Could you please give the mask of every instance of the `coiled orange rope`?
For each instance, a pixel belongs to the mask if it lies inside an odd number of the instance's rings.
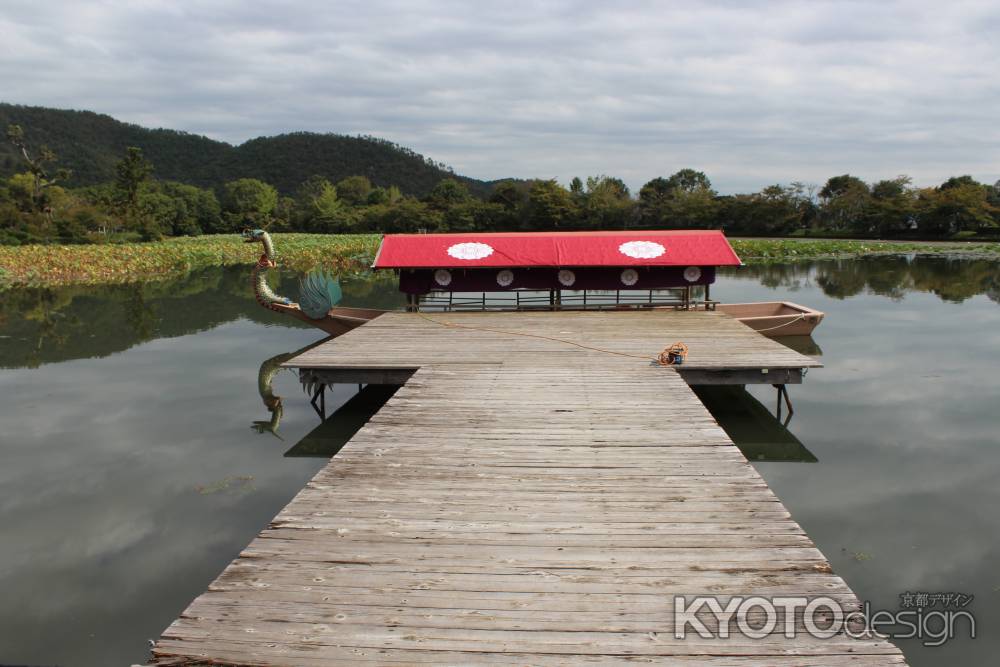
[[[682,342],[676,342],[662,351],[657,359],[658,363],[665,366],[672,365],[680,365],[685,361],[688,353],[688,347]]]

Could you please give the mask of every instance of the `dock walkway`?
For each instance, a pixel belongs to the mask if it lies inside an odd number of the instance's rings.
[[[723,373],[806,368],[817,364],[719,314],[699,313],[434,314],[433,319],[494,330],[445,327],[412,314],[389,314],[288,362],[306,372],[389,372],[415,368],[406,383],[166,632],[154,647],[154,664],[317,665],[359,664],[546,665],[641,663],[693,666],[904,664],[899,650],[885,641],[782,636],[780,628],[763,639],[674,637],[673,597],[680,594],[829,596],[857,606],[857,599],[676,372],[633,357],[612,355],[544,339],[498,333],[500,328],[577,340],[582,344],[650,358],[677,339],[691,346],[690,368]]]

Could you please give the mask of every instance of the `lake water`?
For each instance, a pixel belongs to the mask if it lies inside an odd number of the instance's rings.
[[[24,290],[0,295],[0,588],[0,664],[102,666],[145,662],[150,638],[155,638],[211,581],[326,461],[322,456],[303,456],[346,434],[312,433],[320,422],[292,372],[280,371],[262,394],[257,384],[285,355],[319,340],[322,334],[259,308],[250,296],[246,269],[226,269],[147,286]],[[975,596],[966,608],[978,618],[978,639],[956,639],[939,648],[923,647],[917,640],[899,641],[911,665],[994,665],[1000,640],[1000,264],[988,261],[901,257],[743,268],[722,274],[712,295],[727,301],[791,299],[828,312],[812,340],[791,342],[803,350],[821,354],[826,367],[809,373],[804,385],[790,389],[796,412],[786,431],[755,416],[723,415],[732,398],[716,398],[719,415],[792,514],[858,595],[876,608],[898,610],[902,593],[962,593]],[[390,280],[356,280],[345,283],[345,304],[396,308],[404,302]],[[339,386],[327,395],[328,412],[354,396],[357,387]],[[265,399],[283,397],[277,436]],[[774,389],[755,386],[750,393],[773,411]]]

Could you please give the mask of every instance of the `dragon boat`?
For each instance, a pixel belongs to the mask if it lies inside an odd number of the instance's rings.
[[[263,307],[288,315],[336,336],[355,328],[385,312],[384,310],[337,306],[343,295],[338,279],[323,271],[313,271],[300,282],[300,295],[298,303],[278,294],[267,284],[267,270],[278,267],[272,239],[266,231],[258,229],[244,231],[243,236],[245,243],[261,243],[264,251],[252,270],[252,278],[256,300]]]
[[[385,235],[372,268],[398,271],[401,291],[407,295],[407,310],[566,310],[659,308],[720,310],[767,337],[808,336],[823,319],[823,312],[789,302],[721,303],[709,297],[718,266],[738,266],[742,264],[722,232],[711,230],[668,230],[637,232],[566,232]],[[245,241],[263,243],[264,252],[253,269],[254,292],[260,305],[296,318],[337,336],[387,312],[383,310],[337,306],[343,295],[338,281],[324,271],[314,271],[300,282],[300,302],[276,294],[267,284],[266,271],[276,266],[273,243],[265,230],[245,230]],[[694,288],[700,288],[701,299],[696,298]]]

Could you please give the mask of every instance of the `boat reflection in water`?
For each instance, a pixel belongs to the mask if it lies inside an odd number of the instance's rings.
[[[327,387],[314,384],[304,384],[303,389],[307,396],[312,397],[312,404],[322,422],[301,439],[284,454],[288,457],[316,457],[329,458],[336,454],[392,396],[400,385],[359,385],[359,392],[327,417],[324,403],[322,409],[317,402],[324,396]],[[278,431],[284,413],[283,398],[274,394],[273,381],[282,368],[283,363],[330,339],[327,338],[295,351],[272,356],[261,363],[258,373],[258,392],[264,406],[270,414],[269,419],[253,421],[251,428],[259,434],[269,433],[283,441]]]
[[[696,394],[727,434],[750,461],[787,462],[816,462],[817,458],[786,428],[791,415],[782,423],[758,400],[739,385],[692,386]]]
[[[275,378],[283,369],[281,364],[295,357],[330,339],[329,337],[305,346],[295,351],[278,354],[263,361],[258,370],[257,382],[259,395],[264,406],[271,415],[267,420],[254,420],[250,427],[259,434],[270,433],[280,440],[284,440],[278,432],[284,412],[282,397],[274,394],[272,385]],[[295,373],[295,370],[287,369],[290,373]],[[310,387],[303,387],[308,392]]]
[[[260,366],[258,373],[258,392],[265,407],[270,413],[270,418],[266,420],[255,420],[250,427],[259,434],[270,433],[280,440],[284,440],[277,431],[284,413],[282,398],[273,393],[272,384],[275,376],[282,370],[280,365],[297,354],[297,352],[290,352],[280,354],[265,360]]]
[[[808,356],[819,357],[823,355],[823,351],[816,341],[809,335],[797,335],[795,336],[787,336],[775,337],[774,340],[797,352]]]

